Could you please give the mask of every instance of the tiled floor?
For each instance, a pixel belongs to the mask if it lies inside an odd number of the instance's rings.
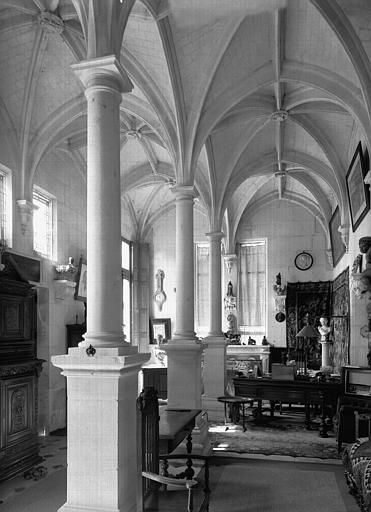
[[[47,436],[45,437],[40,437],[40,454],[44,460],[37,467],[42,466],[46,467],[48,476],[54,472],[67,467],[66,455],[67,449],[67,439],[63,436]],[[1,483],[0,484],[0,512],[7,511],[6,505],[7,501],[20,494],[31,487],[38,483],[34,480],[26,480],[22,473],[21,475]]]
[[[66,454],[67,452],[67,438],[64,436],[48,436],[44,437],[40,437],[40,454],[44,460],[39,466],[46,466],[49,476],[67,466]],[[39,481],[31,480],[26,480],[22,474],[14,478],[0,484],[0,512],[8,512],[7,501],[9,505],[14,498],[21,495],[32,487],[37,485]],[[319,459],[300,457],[291,457],[279,455],[274,455],[270,456],[255,454],[233,454],[234,460],[252,459],[264,461],[274,461],[302,463],[315,463],[340,465],[342,461],[338,460]],[[231,453],[218,450],[214,453],[219,457],[230,457]]]

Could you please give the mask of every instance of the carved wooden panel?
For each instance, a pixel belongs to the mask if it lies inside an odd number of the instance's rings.
[[[21,436],[29,433],[32,428],[32,422],[33,418],[32,411],[32,405],[34,401],[33,396],[33,383],[34,377],[30,376],[31,377],[18,378],[5,383],[5,392],[7,404],[6,421],[6,437],[8,441],[13,440]]]
[[[2,319],[1,326],[1,332],[0,334],[2,338],[21,338],[23,333],[23,310],[22,305],[19,301],[9,300],[1,300]]]

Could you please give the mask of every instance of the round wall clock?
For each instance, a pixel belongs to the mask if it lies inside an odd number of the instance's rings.
[[[313,259],[312,255],[306,252],[301,252],[296,256],[295,261],[295,265],[298,269],[303,271],[307,270],[311,267],[313,263]]]

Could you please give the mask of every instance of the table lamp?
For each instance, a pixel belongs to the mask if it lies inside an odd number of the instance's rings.
[[[304,373],[307,374],[307,362],[308,352],[309,340],[312,338],[317,338],[318,334],[315,330],[312,325],[306,324],[296,335],[297,338],[304,338]]]

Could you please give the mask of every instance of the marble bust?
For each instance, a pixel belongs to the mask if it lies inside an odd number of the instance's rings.
[[[322,342],[328,341],[329,336],[331,329],[328,325],[328,319],[324,317],[321,317],[320,320],[320,324],[321,324],[318,328],[318,330],[320,334],[321,337],[320,340]]]

